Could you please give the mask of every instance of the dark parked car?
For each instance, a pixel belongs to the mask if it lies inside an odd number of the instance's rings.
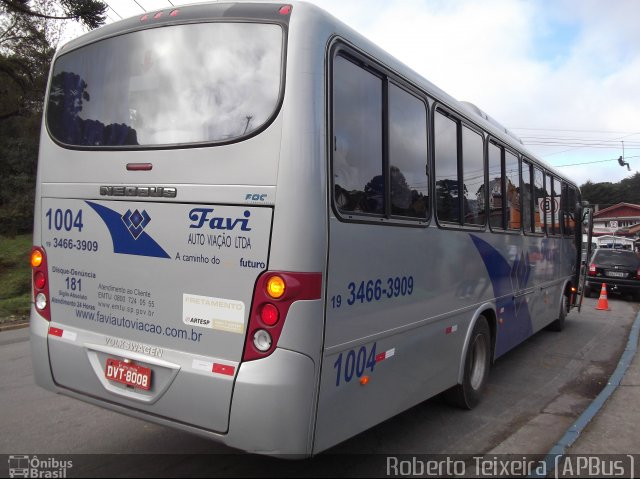
[[[606,283],[608,292],[616,292],[633,295],[636,300],[640,300],[640,259],[636,253],[624,250],[602,249],[597,249],[589,263],[589,267],[585,290],[585,296],[595,295],[599,295],[603,283]]]

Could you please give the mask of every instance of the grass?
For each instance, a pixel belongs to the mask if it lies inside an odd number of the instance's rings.
[[[30,311],[31,295],[31,275],[29,261],[32,242],[32,235],[20,235],[13,238],[0,237],[0,322],[11,320],[27,319]]]

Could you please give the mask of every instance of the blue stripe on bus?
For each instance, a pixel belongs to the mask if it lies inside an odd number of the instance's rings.
[[[132,214],[129,209],[124,215],[99,204],[88,201],[85,202],[95,210],[107,226],[112,238],[114,253],[164,258],[171,258],[164,249],[144,231],[142,231],[151,220],[145,210],[141,213],[137,210]]]
[[[471,238],[482,258],[492,284],[496,301],[496,311],[498,322],[496,329],[496,337],[495,358],[499,357],[532,335],[533,331],[532,321],[527,301],[525,297],[514,298],[515,293],[525,288],[529,282],[531,270],[528,254],[521,253],[514,261],[512,265],[491,245],[477,236],[470,234]]]

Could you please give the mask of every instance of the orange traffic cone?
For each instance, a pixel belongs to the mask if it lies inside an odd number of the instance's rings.
[[[603,283],[602,286],[600,295],[598,303],[595,309],[598,310],[610,311],[610,309],[608,303],[606,284],[607,283]]]

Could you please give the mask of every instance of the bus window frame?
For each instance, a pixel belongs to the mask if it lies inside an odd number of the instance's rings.
[[[488,226],[488,215],[487,211],[488,203],[487,185],[488,169],[487,146],[487,133],[480,127],[465,117],[459,114],[450,108],[445,104],[436,100],[432,106],[431,122],[430,126],[431,140],[430,148],[432,160],[432,178],[431,182],[433,186],[432,198],[432,214],[438,227],[450,230],[479,231],[486,231]],[[458,222],[442,220],[438,217],[437,208],[436,173],[436,168],[435,147],[436,143],[435,128],[435,119],[438,112],[442,113],[446,117],[456,123],[457,170],[458,186],[464,181],[464,173],[463,166],[464,154],[462,146],[462,128],[466,127],[472,131],[479,134],[483,143],[482,148],[485,190],[484,197],[485,202],[484,209],[484,223],[476,225],[469,223],[465,223],[462,213]],[[464,211],[463,206],[463,201],[464,195],[458,194],[458,207],[460,212]]]
[[[425,228],[429,226],[433,215],[433,191],[432,180],[433,164],[430,145],[433,141],[430,137],[430,115],[429,97],[421,90],[401,77],[395,74],[374,58],[351,45],[342,39],[336,39],[328,47],[326,71],[327,71],[326,91],[327,111],[326,119],[327,137],[327,143],[329,203],[333,214],[340,222],[362,224],[411,227],[416,228]],[[384,214],[378,214],[358,212],[350,213],[341,212],[336,202],[335,192],[334,169],[335,138],[334,131],[335,120],[334,113],[334,62],[339,55],[348,61],[377,77],[382,81],[382,171],[384,179],[385,193]],[[426,218],[391,215],[391,199],[389,165],[389,114],[388,110],[389,98],[389,84],[393,84],[418,100],[424,105],[426,119],[426,156],[425,175],[427,179],[429,190],[428,209]]]
[[[500,150],[500,164],[501,172],[500,176],[502,196],[502,212],[501,216],[502,222],[502,227],[491,226],[490,220],[488,223],[490,232],[498,234],[504,234],[517,235],[521,234],[523,230],[522,225],[522,221],[519,229],[511,229],[507,227],[508,221],[507,212],[507,208],[505,203],[506,189],[505,162],[507,150],[518,160],[518,178],[520,182],[520,215],[522,219],[522,193],[521,189],[522,181],[521,177],[522,165],[521,155],[515,150],[493,135],[488,135],[486,143],[486,173],[488,177],[488,150],[490,142]],[[489,192],[487,186],[487,207],[488,205]]]
[[[521,186],[523,183],[523,166],[526,162],[529,166],[529,184],[531,189],[530,194],[529,206],[530,208],[530,223],[527,228],[523,228],[523,233],[528,236],[535,236],[540,237],[545,236],[543,232],[540,233],[535,231],[535,186],[534,181],[535,175],[534,170],[536,166],[536,163],[526,156],[521,156],[520,162],[521,182]]]
[[[282,33],[280,87],[277,100],[274,105],[274,110],[264,123],[257,129],[235,138],[227,140],[149,145],[96,146],[80,145],[72,145],[62,142],[55,137],[49,129],[48,112],[49,104],[45,101],[43,107],[42,116],[44,125],[48,138],[59,147],[69,150],[78,151],[112,151],[116,152],[137,151],[158,151],[198,148],[205,148],[230,145],[246,141],[259,135],[265,131],[271,126],[281,113],[286,89],[289,25],[288,17],[279,22],[274,19],[240,18],[206,19],[199,21],[188,21],[182,20],[141,26],[101,37],[89,42],[75,45],[62,53],[55,55],[49,75],[53,75],[53,65],[62,57],[87,46],[121,36],[151,29],[198,24],[229,23],[264,24],[280,26]],[[51,78],[48,78],[44,99],[48,98]]]
[[[547,235],[555,238],[559,237],[563,237],[562,212],[562,201],[561,197],[562,187],[562,180],[553,173],[547,170],[547,174],[551,180],[550,185],[552,196],[552,204],[556,205],[555,204],[555,199],[558,198],[558,210],[556,214],[558,221],[558,227],[559,231],[556,231],[555,224],[553,221],[554,215],[552,212],[551,219],[553,224],[549,225],[549,230],[553,231]],[[555,185],[557,182],[560,186],[560,195],[557,194],[555,190]]]

